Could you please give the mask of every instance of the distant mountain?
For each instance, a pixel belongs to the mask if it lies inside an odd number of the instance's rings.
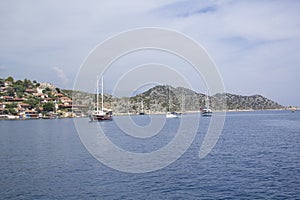
[[[215,110],[221,110],[225,109],[230,110],[246,110],[253,109],[251,110],[272,109],[282,109],[285,107],[278,103],[260,95],[245,96],[227,93],[223,94],[216,94],[212,96],[206,96],[205,94],[199,93],[189,89],[181,87],[174,88],[174,87],[163,85],[165,86],[158,86],[154,87],[143,93],[132,98],[134,100],[140,101],[142,100],[146,102],[147,109],[154,105],[152,104],[156,105],[157,110],[163,111],[164,110],[168,110],[167,106],[168,100],[168,91],[170,91],[170,109],[172,110],[179,111],[183,110],[190,111],[199,110],[200,107],[205,107],[205,98],[208,98],[209,103],[211,108]]]
[[[273,101],[261,95],[255,94],[257,95],[245,96],[227,93],[225,93],[225,95],[227,102],[227,109],[231,110],[235,110],[237,109],[241,110],[250,109],[256,110],[269,109],[281,109],[285,108],[285,107],[276,102]],[[215,94],[214,97],[216,96]]]
[[[214,110],[251,110],[274,109],[281,109],[286,108],[280,104],[260,95],[245,96],[227,93],[221,94],[216,94],[212,96],[206,96],[205,94],[199,93],[189,89],[181,87],[174,88],[174,87],[166,85],[158,85],[140,94],[138,94],[132,97],[115,98],[110,95],[105,95],[105,106],[110,107],[113,111],[119,113],[129,113],[150,112],[160,112],[175,111],[179,112],[192,111],[199,111],[200,107],[205,107],[205,100],[207,97],[210,107]]]

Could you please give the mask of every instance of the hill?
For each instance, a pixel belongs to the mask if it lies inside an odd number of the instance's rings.
[[[111,100],[113,104],[112,108],[117,108],[113,111],[118,112],[126,112],[135,113],[140,112],[143,110],[146,112],[165,112],[170,110],[179,112],[190,111],[198,111],[200,107],[205,107],[205,99],[207,98],[211,108],[214,110],[253,110],[276,109],[281,109],[286,108],[280,104],[260,95],[245,96],[227,93],[223,94],[216,94],[212,96],[207,96],[204,94],[196,92],[186,88],[180,87],[175,88],[171,86],[164,85],[160,85],[152,88],[144,92],[133,97],[120,99],[116,98]]]
[[[261,95],[245,96],[227,93],[208,96],[183,87],[174,87],[166,85],[158,85],[144,92],[131,97],[126,97],[118,98],[108,94],[104,94],[104,107],[110,109],[115,113],[137,113],[142,112],[151,113],[155,113],[171,111],[183,112],[188,111],[197,111],[208,102],[213,110],[253,110],[276,109],[284,109],[285,107]],[[95,102],[96,95],[87,92],[67,90],[60,89],[49,83],[39,83],[35,81],[31,81],[27,79],[15,81],[11,76],[5,79],[0,78],[0,115],[5,116],[14,116],[14,118],[33,118],[54,116],[63,117],[85,116],[91,110],[95,108]]]
[[[49,83],[40,83],[26,79],[22,80],[14,80],[13,77],[9,77],[5,79],[0,78],[0,118],[7,119],[29,119],[46,118],[69,117],[74,117],[75,113],[73,107],[71,96],[64,92],[60,89]]]

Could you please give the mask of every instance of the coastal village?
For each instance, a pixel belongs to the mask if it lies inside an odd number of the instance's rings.
[[[158,114],[165,113],[171,110],[177,112],[199,112],[200,108],[205,106],[206,99],[210,102],[211,108],[215,111],[226,109],[232,111],[288,109],[295,110],[294,107],[289,107],[283,106],[265,97],[258,95],[245,96],[226,93],[224,94],[217,94],[210,96],[196,92],[186,88],[179,87],[175,88],[171,86],[161,85],[151,88],[144,92],[131,97],[113,97],[108,94],[104,94],[104,107],[112,111],[114,115],[123,115],[144,113],[147,114]],[[14,80],[12,76],[5,78],[0,78],[0,119],[51,119],[62,118],[87,117],[90,112],[95,109],[96,95],[85,92],[60,89],[49,83],[33,81],[27,79],[21,80]],[[224,103],[219,103],[220,95],[224,98],[226,106],[224,108]]]
[[[76,117],[78,114],[72,110],[72,101],[71,97],[61,91],[60,89],[49,83],[39,83],[36,81],[31,81],[26,79],[22,80],[17,80],[15,81],[13,77],[9,77],[5,79],[0,78],[0,119],[37,119],[42,118],[46,119],[53,118],[61,118]]]

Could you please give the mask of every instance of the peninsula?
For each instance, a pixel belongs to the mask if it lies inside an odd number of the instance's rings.
[[[93,110],[95,106],[95,102],[96,95],[85,92],[60,89],[49,83],[33,81],[27,79],[21,80],[14,80],[12,76],[5,78],[0,78],[0,119],[37,119],[42,118],[46,119],[53,118],[83,117],[88,115],[89,111]],[[208,99],[213,110],[255,110],[278,109],[286,109],[288,108],[280,104],[260,95],[245,96],[227,93],[223,94],[217,94],[210,96],[205,95],[186,88],[180,87],[175,88],[171,86],[162,85],[158,85],[144,92],[131,97],[114,97],[108,94],[104,94],[104,107],[111,110],[115,114],[137,114],[141,112],[148,113],[163,113],[170,110],[180,112],[195,112],[205,105],[205,100]],[[222,105],[218,100],[220,96],[225,100]]]

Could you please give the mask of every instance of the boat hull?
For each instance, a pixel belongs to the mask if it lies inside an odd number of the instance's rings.
[[[206,108],[201,110],[201,115],[205,117],[211,117],[212,116],[212,112],[211,109]]]
[[[91,114],[90,117],[91,121],[99,121],[112,120],[112,115],[111,114],[99,115],[95,114]]]
[[[168,112],[166,115],[166,118],[178,118],[178,115],[172,112],[173,113]]]
[[[212,116],[212,112],[210,113],[201,113],[201,116],[206,117],[211,117]]]

